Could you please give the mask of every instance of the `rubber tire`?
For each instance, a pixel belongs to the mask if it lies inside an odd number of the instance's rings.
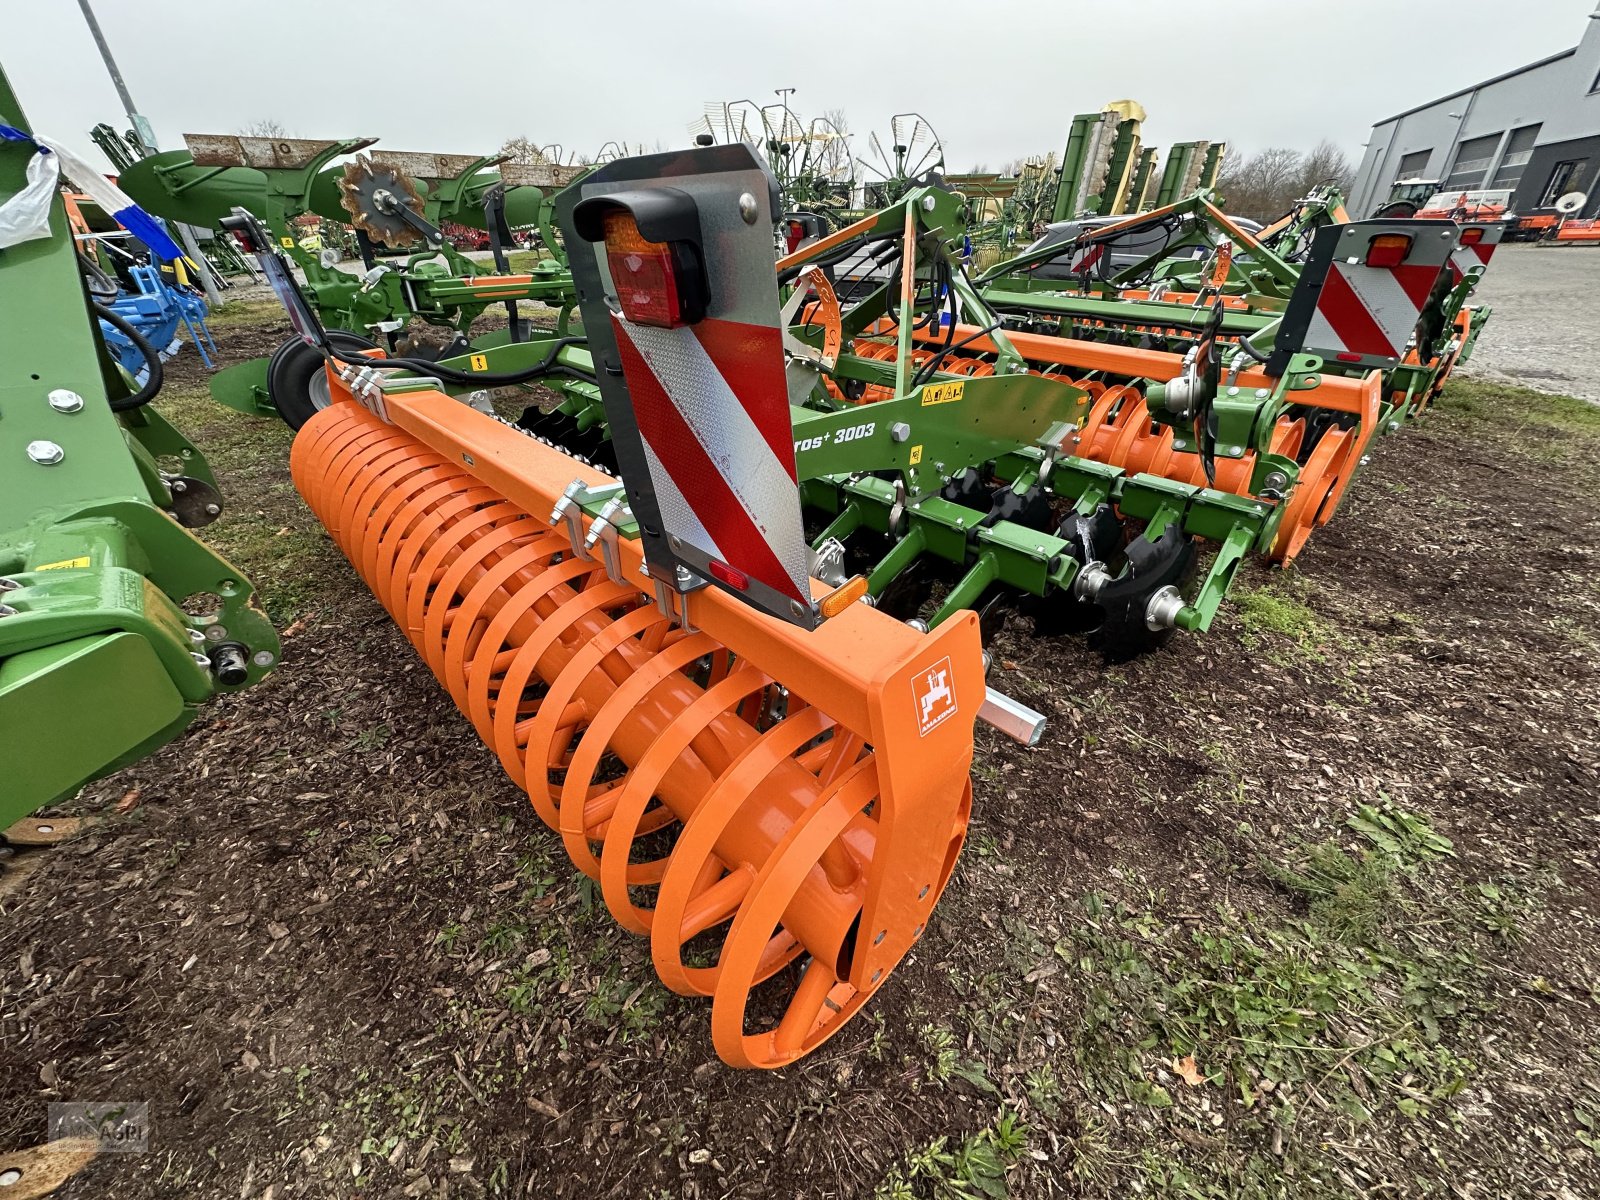
[[[267,375],[267,387],[269,398],[290,429],[298,430],[327,402],[325,394],[320,405],[312,392],[324,365],[324,360],[320,352],[296,335],[282,343],[269,360]],[[377,348],[377,344],[364,337],[347,331],[330,329],[327,336],[332,346],[345,352]]]

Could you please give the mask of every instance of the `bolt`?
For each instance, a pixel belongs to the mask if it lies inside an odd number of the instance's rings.
[[[902,422],[896,422],[891,427],[890,432],[891,440],[896,443],[902,443],[908,440],[910,433],[910,427],[908,423]]]
[[[181,495],[188,490],[188,485],[183,479],[175,479],[170,484],[170,489],[173,493]]]
[[[745,223],[753,225],[757,219],[759,211],[755,196],[749,192],[743,192],[738,199],[738,209],[741,217]]]
[[[209,671],[211,667],[211,662],[210,658],[203,654],[191,652],[191,656],[195,663],[203,670]]]
[[[209,503],[203,508],[206,514],[214,517],[220,515],[221,509],[219,505],[215,503]]]
[[[1239,394],[1240,389],[1236,386],[1230,386],[1227,391],[1228,396],[1235,396]]]
[[[1232,456],[1239,456],[1243,454],[1243,447],[1238,445],[1229,446],[1228,453]]]
[[[219,642],[227,637],[228,632],[225,626],[219,624],[215,624],[208,627],[204,632],[204,636],[208,641]]]
[[[935,199],[931,194],[923,197],[921,205],[924,210],[930,212],[934,210],[935,206]]]
[[[67,389],[52,389],[48,394],[48,402],[51,408],[58,412],[66,414],[75,413],[83,409],[84,403],[82,396],[75,392]]]
[[[235,643],[218,648],[214,661],[213,670],[218,682],[226,686],[241,686],[249,680],[244,648]]]
[[[29,443],[26,449],[27,456],[36,464],[49,466],[59,464],[64,459],[64,450],[60,445],[52,441],[44,440],[37,440]]]
[[[1263,388],[1258,388],[1255,393],[1256,397],[1264,399],[1270,395],[1269,389]]]

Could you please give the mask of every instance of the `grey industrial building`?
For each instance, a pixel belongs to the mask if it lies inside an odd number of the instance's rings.
[[[1520,215],[1551,204],[1562,195],[1576,191],[1589,196],[1580,216],[1600,216],[1600,11],[1595,10],[1577,46],[1393,116],[1374,126],[1352,190],[1349,207],[1353,215],[1365,216],[1386,200],[1394,181],[1417,177],[1443,181],[1443,189],[1513,189],[1512,207]]]

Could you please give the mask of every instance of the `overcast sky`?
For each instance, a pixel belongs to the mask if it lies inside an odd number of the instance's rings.
[[[790,104],[805,119],[842,107],[863,154],[868,131],[887,131],[891,114],[914,109],[943,137],[950,171],[1003,163],[1062,145],[1071,116],[1128,97],[1147,107],[1146,143],[1221,138],[1247,150],[1333,139],[1356,159],[1373,121],[1578,43],[1594,0],[1132,0],[974,0],[761,2],[757,0],[448,0],[267,0],[96,0],[95,9],[132,94],[165,148],[179,147],[184,132],[223,133],[269,118],[302,137],[378,136],[393,150],[488,153],[514,134],[592,154],[607,140],[685,146],[706,102],[748,98],[770,103],[774,88],[796,88]],[[5,19],[4,66],[34,125],[78,146],[96,121],[120,121],[120,106],[74,0],[0,0]]]

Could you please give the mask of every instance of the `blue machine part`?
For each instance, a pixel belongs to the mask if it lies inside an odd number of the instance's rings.
[[[205,323],[208,310],[204,298],[194,291],[169,284],[162,279],[156,267],[145,265],[132,267],[130,273],[140,291],[133,293],[124,292],[107,305],[137,330],[165,362],[181,349],[180,327],[187,331],[208,368],[212,368],[215,347]],[[121,332],[102,319],[100,327],[108,348],[121,366],[135,377],[135,383],[143,384],[147,370],[143,353]]]

